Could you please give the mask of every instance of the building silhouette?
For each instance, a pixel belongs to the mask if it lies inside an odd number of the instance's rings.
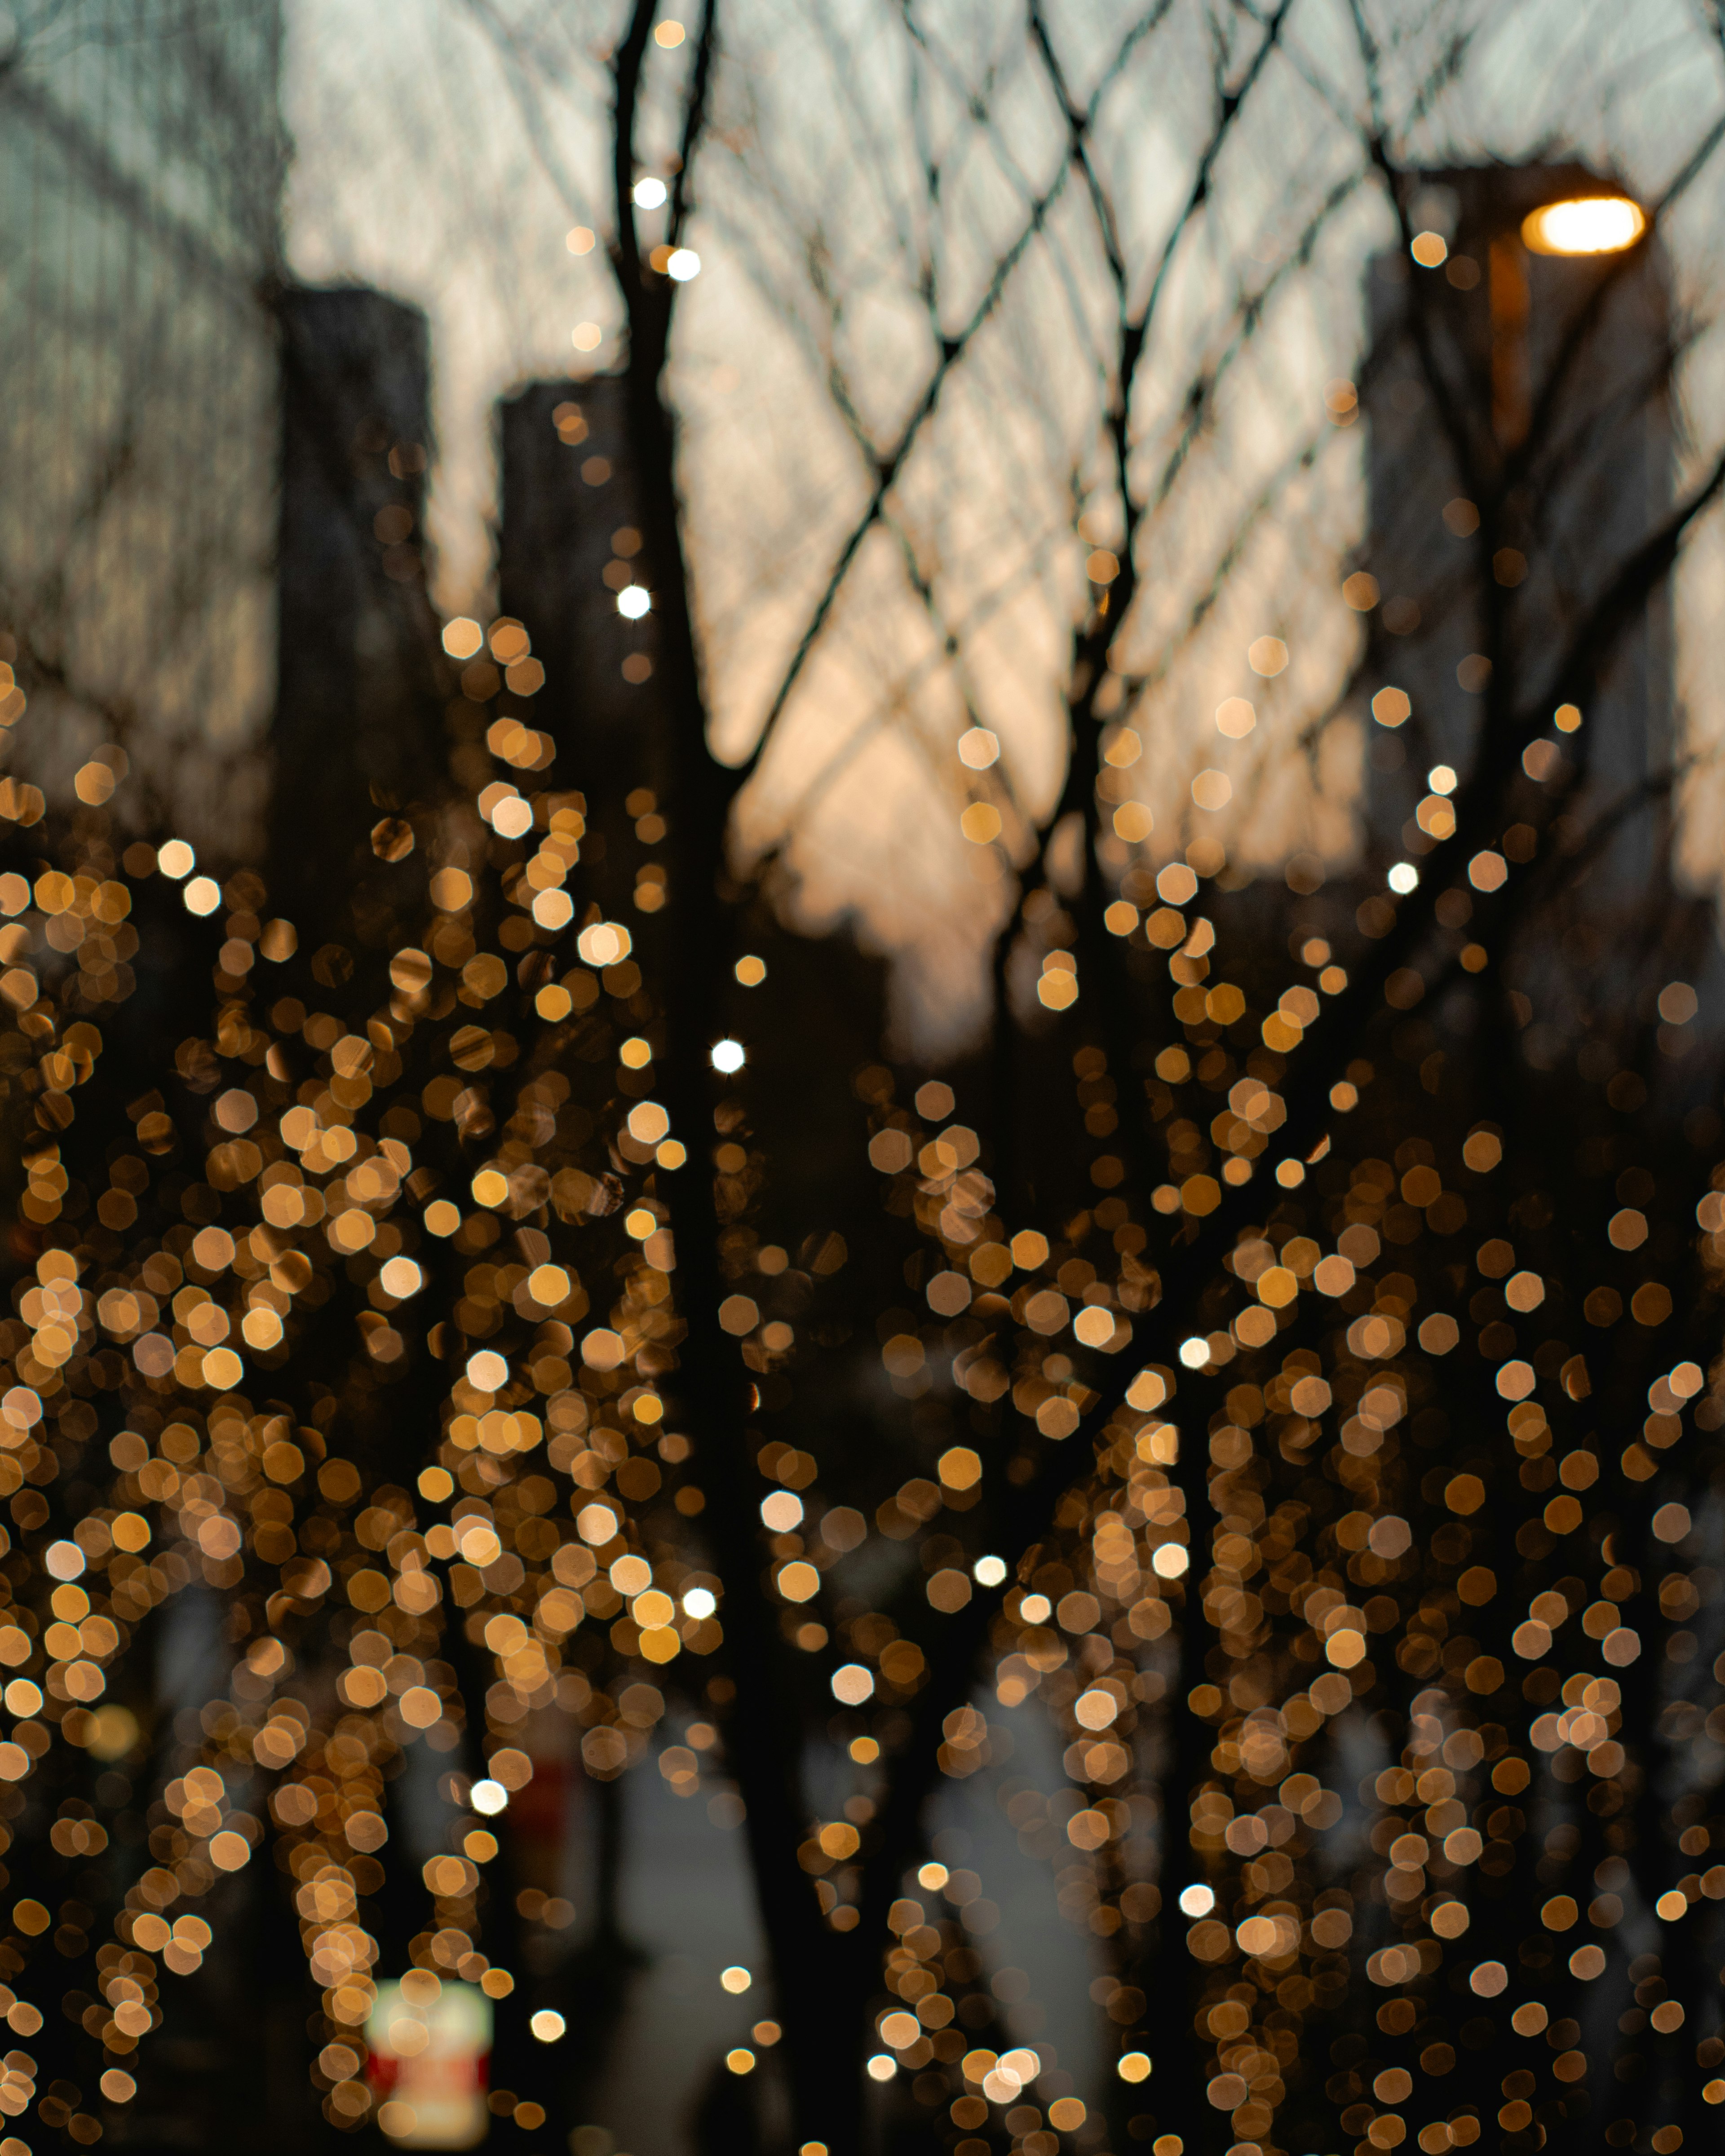
[[[370,838],[377,824],[438,793],[444,778],[436,625],[425,593],[421,524],[430,445],[429,331],[421,311],[366,288],[287,289],[280,297],[281,393],[277,687],[270,817],[270,879],[274,903],[307,937],[368,940],[367,922],[382,901],[371,887],[388,879]]]
[[[1422,176],[1410,192],[1411,223],[1427,233],[1425,265],[1399,248],[1375,259],[1369,275],[1370,358],[1361,401],[1368,425],[1369,533],[1363,564],[1380,588],[1368,660],[1368,689],[1400,688],[1413,706],[1406,724],[1372,729],[1368,819],[1371,854],[1380,865],[1430,844],[1413,818],[1435,765],[1467,774],[1491,726],[1536,712],[1549,723],[1565,651],[1671,507],[1674,466],[1667,259],[1651,234],[1625,250],[1568,256],[1534,251],[1522,235],[1525,220],[1550,203],[1621,192],[1579,164],[1451,168]],[[1672,750],[1672,610],[1668,578],[1616,637],[1564,752],[1583,774],[1565,811],[1576,827],[1628,808],[1591,870],[1596,891],[1642,894],[1664,870],[1669,819],[1646,788],[1667,769]]]
[[[0,761],[61,799],[79,763],[99,744],[121,740],[187,836],[254,831],[260,789],[247,762],[265,728],[272,695],[275,322],[285,137],[278,107],[282,28],[280,0],[167,11],[123,0],[68,0],[64,6],[12,11],[0,82],[0,653],[27,683],[34,718],[12,730]]]
[[[531,383],[497,408],[502,502],[497,555],[500,613],[523,624],[546,680],[531,701],[531,722],[551,736],[569,784],[590,773],[589,836],[583,843],[584,890],[608,916],[631,918],[636,887],[634,829],[658,813],[665,788],[665,756],[654,670],[658,640],[655,614],[632,620],[619,611],[619,593],[636,581],[642,534],[627,430],[626,384],[619,376]]]

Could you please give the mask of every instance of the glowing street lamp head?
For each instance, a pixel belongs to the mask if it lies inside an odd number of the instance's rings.
[[[1532,252],[1550,255],[1581,256],[1622,252],[1634,244],[1646,229],[1647,218],[1639,205],[1625,196],[1600,196],[1574,198],[1546,205],[1531,213],[1523,222],[1521,236]]]

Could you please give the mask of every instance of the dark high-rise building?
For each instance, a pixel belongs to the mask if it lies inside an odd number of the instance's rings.
[[[281,302],[283,390],[277,703],[270,838],[272,901],[310,936],[339,939],[367,918],[367,881],[379,872],[369,836],[378,821],[434,792],[444,769],[436,626],[425,594],[420,531],[429,439],[428,327],[421,312],[368,289],[290,290]]]
[[[1575,164],[1438,171],[1411,184],[1414,249],[1379,256],[1370,276],[1371,351],[1361,398],[1368,425],[1369,536],[1363,564],[1381,588],[1368,661],[1368,690],[1401,690],[1412,706],[1405,722],[1370,727],[1368,831],[1377,865],[1422,849],[1415,814],[1435,766],[1467,776],[1488,726],[1538,712],[1550,724],[1563,659],[1620,573],[1671,510],[1673,462],[1667,267],[1661,247],[1620,190]],[[1646,892],[1665,866],[1666,824],[1662,803],[1643,792],[1671,757],[1671,603],[1665,580],[1617,633],[1563,746],[1582,778],[1566,809],[1575,832],[1620,808],[1626,812],[1597,852],[1583,891],[1586,904]],[[1376,708],[1394,722],[1403,708],[1393,694]]]
[[[654,669],[657,649],[656,619],[650,609],[631,619],[629,590],[645,591],[638,505],[628,440],[625,382],[602,376],[587,381],[531,383],[500,407],[501,488],[498,597],[502,615],[521,621],[545,670],[545,684],[532,701],[531,721],[557,744],[558,782],[587,788],[597,821],[583,849],[583,885],[608,915],[622,915],[636,892],[629,828],[653,813],[664,785]]]
[[[283,31],[280,0],[224,0],[221,7],[155,8],[128,0],[62,0],[0,13],[0,661],[17,671],[18,692],[0,695],[0,765],[67,804],[77,767],[103,742],[123,744],[138,779],[116,802],[123,828],[152,819],[227,857],[255,844],[261,792],[254,767],[270,705],[277,329],[270,298],[280,278],[280,195],[288,146],[278,107]]]

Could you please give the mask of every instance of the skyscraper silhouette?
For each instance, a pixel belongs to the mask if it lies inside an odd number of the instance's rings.
[[[1620,197],[1621,191],[1577,164],[1454,168],[1423,176],[1409,191],[1415,257],[1401,247],[1375,259],[1369,276],[1370,353],[1360,401],[1368,426],[1369,534],[1363,564],[1379,586],[1368,661],[1368,690],[1400,689],[1412,706],[1404,724],[1395,697],[1380,700],[1369,745],[1368,829],[1373,856],[1392,860],[1430,844],[1413,819],[1432,767],[1447,766],[1465,778],[1491,732],[1534,716],[1549,726],[1564,657],[1607,603],[1615,580],[1671,510],[1674,459],[1667,264],[1653,234],[1610,252],[1542,253],[1523,233],[1528,219],[1553,203]],[[1574,834],[1605,815],[1619,819],[1587,873],[1596,893],[1642,894],[1663,868],[1667,824],[1657,785],[1671,757],[1671,607],[1668,580],[1618,626],[1563,750],[1582,776],[1565,811]]]

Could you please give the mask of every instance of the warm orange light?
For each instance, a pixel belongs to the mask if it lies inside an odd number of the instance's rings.
[[[1530,213],[1521,228],[1523,241],[1532,252],[1550,255],[1593,255],[1622,251],[1633,245],[1646,228],[1646,217],[1639,205],[1624,196],[1580,198],[1548,204]]]

